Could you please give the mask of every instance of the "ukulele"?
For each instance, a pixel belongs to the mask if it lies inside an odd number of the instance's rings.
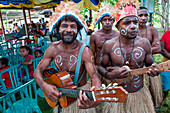
[[[152,66],[143,68],[133,69],[132,70],[127,66],[122,66],[128,69],[127,70],[129,71],[129,73],[128,77],[120,79],[113,79],[112,81],[115,83],[122,84],[124,82],[130,81],[133,77],[135,75],[140,75],[144,74],[151,68],[152,70],[157,69],[159,69],[161,71],[170,71],[170,61],[165,61],[167,62],[164,62],[160,64],[159,63],[156,67],[150,67]],[[107,70],[113,70],[117,68],[118,67],[107,67]]]
[[[72,80],[70,76],[67,72],[59,72],[58,74],[56,70],[52,68],[47,68],[43,73],[44,76],[46,77],[45,82],[52,85],[55,85],[60,92],[62,92],[62,96],[60,97],[58,101],[60,105],[64,108],[65,108],[75,101],[79,98],[79,94],[80,90],[76,89],[78,87],[74,85]],[[110,84],[107,88],[105,85],[101,85],[103,86],[99,89],[94,91],[90,91],[84,90],[82,91],[85,92],[88,98],[93,101],[106,102],[123,102],[125,101],[128,94],[128,92],[120,86],[114,86],[116,85],[111,86]],[[52,101],[46,96],[44,92],[43,91],[46,100],[50,107],[54,107],[58,104],[56,102]]]

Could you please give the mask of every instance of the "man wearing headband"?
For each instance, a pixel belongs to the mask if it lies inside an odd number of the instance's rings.
[[[76,4],[75,6],[72,2],[65,3],[61,2],[61,4],[57,7],[56,12],[58,12],[58,9],[62,14],[63,9],[61,9],[65,6],[67,10],[63,11],[67,14],[60,16],[60,18],[55,20],[55,16],[59,17],[59,16],[55,15],[59,13],[54,13],[51,18],[53,25],[51,31],[52,31],[55,27],[58,35],[61,39],[60,41],[54,42],[48,47],[44,54],[43,58],[40,63],[36,69],[34,74],[36,83],[39,85],[42,90],[50,100],[56,102],[62,94],[57,88],[56,86],[48,84],[44,81],[42,73],[50,64],[52,60],[53,59],[58,72],[67,71],[72,79],[75,85],[79,88],[85,90],[89,89],[91,85],[87,83],[87,79],[86,72],[90,76],[92,85],[96,87],[91,88],[91,90],[97,89],[102,86],[101,85],[100,79],[98,77],[96,69],[94,63],[94,58],[93,54],[89,48],[87,47],[82,43],[76,39],[77,35],[79,32],[83,27],[83,25],[76,16],[69,12],[67,8],[73,9],[73,7],[76,8]],[[85,93],[82,93],[82,91],[80,91],[79,96],[79,101],[75,102],[66,108],[62,108],[62,112],[66,113],[73,112],[79,113],[84,112],[88,113],[91,112],[95,112],[95,108],[90,108],[96,106],[100,103],[92,101],[87,97]],[[55,107],[54,112],[58,113],[58,107]],[[91,109],[86,109],[89,108]]]
[[[151,26],[148,26],[146,25],[148,21],[148,16],[149,16],[148,14],[149,12],[147,8],[145,7],[139,7],[137,11],[137,12],[139,23],[138,36],[139,36],[143,38],[147,38],[150,42],[152,49],[152,54],[156,54],[161,52],[161,47],[160,42],[158,37],[158,33],[157,29]],[[150,77],[146,75],[145,76],[144,74],[145,82],[148,86],[148,88],[149,88],[152,95],[153,100],[155,108],[159,108],[161,106],[163,98],[162,94],[162,90],[161,81],[159,77],[159,76],[154,77]],[[153,55],[153,59],[155,57],[157,57]]]
[[[138,21],[136,8],[134,7],[134,3],[129,4],[125,4],[128,2],[124,2],[126,3],[118,7],[120,8],[116,15],[116,27],[119,31],[120,35],[117,37],[105,42],[103,46],[102,66],[99,66],[99,73],[108,79],[111,79],[111,81],[116,82],[115,80],[118,80],[123,81],[123,79],[128,77],[129,72],[127,68],[126,68],[122,66],[127,66],[131,69],[135,69],[142,68],[144,64],[147,66],[155,66],[151,64],[153,64],[153,60],[152,55],[151,46],[148,40],[149,39],[144,39],[138,36],[137,37],[138,25]],[[143,83],[143,75],[135,75],[129,80],[125,80],[125,82],[118,84],[120,85],[126,90],[127,90],[129,94],[124,103],[105,103],[104,106],[103,111],[106,113],[155,113],[154,108],[150,93],[146,86]],[[153,76],[153,77],[158,75],[159,70],[154,70],[150,69],[146,72],[149,76]],[[111,62],[111,66],[116,68],[112,69],[111,69],[109,61]]]
[[[95,56],[95,63],[96,65],[100,65],[102,58],[101,60],[102,53],[102,49],[104,42],[113,38],[119,35],[119,33],[113,30],[112,29],[113,24],[115,20],[113,16],[110,14],[113,12],[109,12],[110,10],[114,10],[112,8],[104,6],[106,7],[105,10],[107,7],[109,11],[107,12],[103,13],[102,12],[103,12],[102,9],[99,13],[99,14],[95,14],[98,16],[95,17],[95,21],[96,19],[97,21],[98,22],[94,21],[95,23],[95,27],[100,21],[102,25],[102,29],[100,29],[93,33],[92,34],[90,38],[90,44],[92,51]],[[102,15],[100,15],[100,13],[102,13]]]
[[[114,14],[115,9],[110,6],[103,6],[103,9],[101,6],[101,9],[97,15],[96,13],[95,22],[94,20],[95,25],[96,27],[96,25],[101,23],[102,25],[102,29],[100,29],[93,33],[92,34],[90,38],[90,45],[93,53],[95,57],[95,62],[97,69],[100,64],[101,64],[103,52],[102,49],[103,45],[106,41],[111,39],[119,35],[119,33],[113,30],[112,31],[113,24],[115,21],[114,16],[115,18],[115,12]],[[100,79],[101,79],[102,83],[107,84],[107,82],[110,82],[104,78],[103,77],[99,75]]]

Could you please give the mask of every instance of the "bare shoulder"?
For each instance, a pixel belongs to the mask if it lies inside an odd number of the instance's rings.
[[[111,51],[111,49],[109,48],[111,48],[119,42],[118,38],[119,40],[118,36],[116,37],[106,41],[103,46],[103,51],[107,53]]]
[[[150,30],[153,34],[156,30],[157,32],[157,28],[151,26],[147,26],[148,30]]]
[[[119,32],[118,32],[114,30],[112,30],[112,34],[113,33],[115,37],[119,36]]]
[[[135,40],[135,42],[139,45],[144,48],[148,48],[151,47],[150,42],[147,38],[143,38],[139,36],[137,36]]]
[[[91,34],[91,37],[95,38],[99,36],[100,36],[101,32],[101,29],[96,31]]]
[[[46,53],[51,55],[54,51],[56,51],[59,46],[60,42],[61,41],[57,41],[55,42],[54,42],[49,46],[45,52]]]

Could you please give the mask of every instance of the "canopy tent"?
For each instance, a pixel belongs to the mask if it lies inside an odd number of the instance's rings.
[[[5,0],[0,0],[0,8],[3,9],[17,9],[17,8],[21,9],[22,7],[29,8],[27,9],[32,8],[36,6],[40,6],[46,8],[50,8],[56,6],[58,4],[60,4],[60,1],[72,1],[77,4],[78,4],[79,9],[82,10],[83,7],[85,7],[91,10],[93,10],[97,11],[99,7],[100,3],[99,1],[101,0],[7,0],[3,1]]]
[[[26,18],[25,9],[34,9],[36,5],[37,6],[40,6],[44,8],[50,8],[54,7],[53,8],[58,4],[60,4],[60,1],[72,1],[77,4],[79,9],[82,10],[84,6],[85,7],[88,8],[88,9],[97,11],[99,7],[100,3],[100,0],[0,0],[0,9],[23,9],[23,12],[25,23],[26,32],[28,39],[29,37],[27,29],[27,25]],[[0,13],[0,15],[1,25],[4,32],[3,21],[1,13],[1,10]],[[4,38],[6,39],[5,35],[5,31],[4,34]]]

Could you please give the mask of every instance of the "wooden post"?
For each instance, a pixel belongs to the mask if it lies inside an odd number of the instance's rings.
[[[6,40],[5,29],[4,29],[2,16],[1,13],[1,9],[0,11],[0,15],[1,25],[3,31],[5,42]]]
[[[55,11],[55,6],[53,6],[53,11]]]
[[[25,26],[25,30],[27,38],[29,39],[28,29],[27,24],[26,16],[25,12],[25,8],[23,7],[22,6],[24,18]]]
[[[89,10],[89,14],[92,19],[92,10]]]
[[[30,22],[31,24],[31,16],[29,8],[28,11]]]

